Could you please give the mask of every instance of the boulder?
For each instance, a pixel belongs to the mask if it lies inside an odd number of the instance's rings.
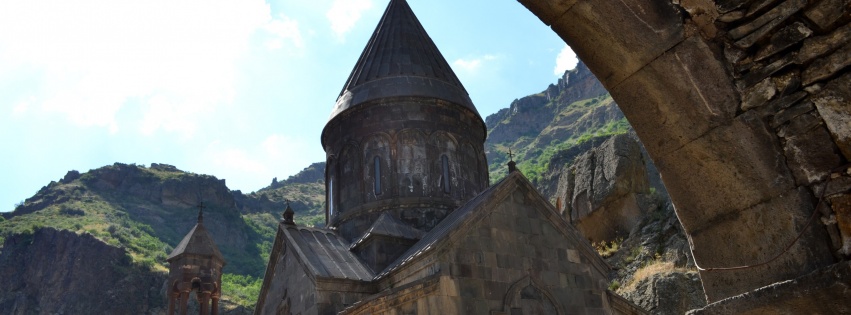
[[[649,184],[639,142],[627,134],[612,137],[600,145],[577,157],[574,163],[564,168],[560,177],[557,192],[558,198],[562,200],[560,210],[565,218],[576,226],[584,236],[594,242],[610,240],[626,234],[641,220],[642,212],[637,195],[649,193]]]

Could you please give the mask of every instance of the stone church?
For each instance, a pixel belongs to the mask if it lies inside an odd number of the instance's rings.
[[[607,290],[610,268],[573,226],[567,223],[511,162],[509,176],[490,186],[484,147],[486,127],[463,86],[404,0],[391,0],[339,96],[320,138],[327,155],[326,182],[326,228],[296,226],[289,206],[280,223],[254,314],[644,314],[643,310]]]

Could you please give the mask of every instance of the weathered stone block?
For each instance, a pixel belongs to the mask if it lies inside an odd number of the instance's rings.
[[[776,99],[770,102],[765,106],[757,110],[758,114],[764,117],[769,117],[774,116],[775,119],[781,112],[787,108],[796,104],[805,98],[809,94],[804,91],[799,91],[799,92]],[[777,127],[772,119],[772,127]]]
[[[781,29],[773,35],[771,37],[769,44],[758,52],[755,58],[756,61],[762,60],[788,48],[789,47],[799,42],[812,35],[812,31],[800,22],[796,22]]]
[[[733,10],[737,9],[753,1],[754,0],[718,0],[715,1],[719,11],[723,13]]]
[[[739,105],[738,95],[731,83],[732,79],[725,69],[724,63],[716,58],[709,47],[702,39],[692,37],[668,51],[615,88],[610,90],[613,97],[620,105],[623,112],[637,132],[648,152],[655,158],[678,149],[716,127],[728,123],[732,119]],[[692,60],[701,60],[702,62],[689,62]]]
[[[831,207],[835,214],[840,232],[842,245],[841,246],[840,253],[847,256],[851,254],[851,194],[846,194],[831,198],[830,197]]]
[[[751,46],[768,34],[792,15],[802,9],[807,5],[807,0],[788,0],[782,2],[772,9],[750,22],[736,28],[730,31],[729,34],[732,38],[739,40],[734,43],[743,49]]]
[[[765,200],[770,199],[792,188],[793,183],[774,132],[769,130],[761,118],[752,111],[739,116],[729,125],[716,128],[702,137],[671,153],[656,158],[656,165],[660,171],[677,210],[677,215],[688,233],[712,224],[712,221],[725,214],[747,208]]]
[[[800,90],[801,84],[800,71],[796,70],[786,72],[786,73],[773,77],[772,78],[777,89],[779,94],[783,96],[788,95]]]
[[[787,160],[790,169],[795,178],[797,185],[809,185],[827,178],[831,169],[841,164],[841,158],[832,149],[834,144],[827,130],[824,127],[818,126],[801,134],[789,135],[785,138],[784,150]]]
[[[823,121],[814,113],[807,113],[799,116],[789,122],[789,124],[780,127],[777,133],[779,137],[789,137],[791,136],[805,133],[823,123]]]
[[[811,99],[814,103],[838,147],[847,160],[851,160],[851,104],[851,74],[845,74],[845,75],[832,81],[818,94]]]
[[[774,82],[770,77],[766,79],[743,92],[742,104],[741,107],[742,111],[746,111],[763,105],[773,98],[777,91]]]
[[[639,0],[633,1],[607,0],[579,0],[562,16],[551,24],[553,28],[588,66],[609,90],[683,40],[682,14],[670,3],[666,1]],[[611,16],[620,16],[618,23],[612,23]]]
[[[805,11],[804,14],[808,19],[820,27],[821,29],[826,30],[833,26],[845,13],[849,11],[849,4],[847,0],[821,0],[819,3]]]
[[[781,125],[799,116],[810,112],[816,109],[811,102],[807,101],[801,103],[782,110],[776,114],[773,118],[771,122],[771,127],[776,128]]]
[[[795,62],[799,64],[804,64],[816,58],[824,55],[840,47],[851,40],[851,24],[847,24],[826,35],[806,39],[803,46],[798,52],[795,58]]]
[[[714,220],[712,225],[689,234],[695,260],[701,268],[724,268],[758,264],[769,260],[781,253],[787,245],[792,243],[810,219],[813,211],[813,198],[806,188],[800,187],[785,192],[768,201]],[[776,282],[794,278],[833,263],[823,229],[818,229],[811,225],[803,235],[788,251],[770,264],[747,269],[718,271],[706,270],[700,272],[708,301],[712,302],[749,291]]]
[[[759,67],[754,67],[753,69],[749,69],[749,73],[743,76],[741,80],[736,82],[737,86],[742,89],[750,87],[794,63],[794,54],[787,54],[767,65]]]
[[[841,70],[851,65],[851,43],[847,43],[828,56],[824,58],[816,60],[803,72],[803,81],[805,85],[828,78],[839,72]]]

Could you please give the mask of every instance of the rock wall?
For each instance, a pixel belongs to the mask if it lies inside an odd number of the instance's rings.
[[[571,165],[566,165],[562,170],[558,182],[558,189],[556,195],[561,201],[557,202],[564,217],[578,228],[583,235],[593,242],[610,241],[619,236],[625,236],[641,219],[644,212],[639,204],[640,195],[649,193],[649,184],[646,173],[646,168],[639,143],[627,134],[612,136],[600,145],[578,156]]]
[[[111,246],[88,234],[77,235],[73,232],[42,228],[29,235],[17,235],[9,237],[0,251],[0,303],[0,313],[13,315],[22,314],[157,314],[163,312],[165,300],[161,292],[167,276],[163,273],[150,271],[132,264],[127,252],[123,249]]]
[[[575,69],[566,71],[556,84],[551,84],[547,89],[540,93],[527,96],[513,101],[508,108],[503,109],[487,117],[486,124],[489,129],[487,143],[495,143],[512,142],[521,136],[537,136],[557,118],[560,110],[574,102],[607,94],[605,89],[584,63],[579,62]],[[555,106],[547,106],[552,102]],[[622,113],[617,111],[622,117]]]

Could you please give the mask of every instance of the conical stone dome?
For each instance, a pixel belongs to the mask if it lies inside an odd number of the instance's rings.
[[[465,107],[479,115],[467,92],[449,65],[427,33],[405,0],[391,0],[377,27],[355,66],[338,98],[329,120],[346,110],[371,100],[396,96],[417,96],[432,97],[452,102]]]

